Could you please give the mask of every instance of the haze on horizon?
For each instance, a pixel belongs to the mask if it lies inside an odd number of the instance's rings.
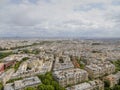
[[[0,37],[120,37],[120,0],[0,0]]]

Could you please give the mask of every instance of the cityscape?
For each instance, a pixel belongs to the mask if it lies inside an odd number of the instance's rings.
[[[97,40],[89,39],[57,39],[59,40],[53,39],[40,40],[38,39],[26,39],[22,40],[16,39],[7,39],[3,40],[0,40],[0,82],[1,80],[0,88],[4,90],[111,90],[110,87],[113,90],[119,90],[120,78],[120,40],[118,39],[114,40],[107,40],[101,39]]]
[[[120,90],[120,0],[0,0],[0,90]]]

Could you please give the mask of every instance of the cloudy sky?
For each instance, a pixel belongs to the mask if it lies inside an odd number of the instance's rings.
[[[0,37],[120,37],[120,0],[0,0]]]

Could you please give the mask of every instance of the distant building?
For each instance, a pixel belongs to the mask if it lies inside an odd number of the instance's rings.
[[[111,73],[115,72],[115,67],[112,63],[108,62],[104,62],[104,63],[95,64],[91,64],[86,66],[85,69],[89,74],[89,77],[92,78],[96,78],[101,77],[108,74],[113,74]]]
[[[37,86],[35,85],[41,84],[41,79],[40,81],[38,77],[31,77],[29,78],[25,78],[22,80],[15,81],[14,83],[9,83],[4,86],[4,90],[22,90],[26,87],[33,86]]]
[[[87,82],[76,85],[66,88],[66,90],[104,90],[104,83],[100,80],[96,80],[88,82]]]
[[[15,65],[16,61],[14,60],[10,61],[5,61],[4,63],[5,69],[14,65]]]
[[[108,80],[110,83],[110,87],[112,87],[120,82],[120,70],[118,73],[109,75],[104,78],[104,80]]]
[[[4,63],[0,63],[0,74],[4,72]]]
[[[87,82],[83,83],[76,85],[66,88],[66,90],[92,90],[92,86],[88,83]]]
[[[78,68],[74,68],[72,69],[57,71],[53,72],[53,75],[55,79],[60,85],[65,87],[65,86],[79,83],[85,81],[89,80],[88,79],[88,73],[84,70]]]
[[[2,82],[4,86],[6,83],[11,77],[14,72],[14,69],[9,69],[9,70],[5,72],[2,78]]]
[[[65,69],[74,68],[74,66],[71,60],[70,61],[70,57],[66,55],[66,56],[57,57],[55,62],[54,65],[53,71],[64,70]]]
[[[16,73],[22,73],[26,71],[27,69],[27,65],[28,65],[26,61],[22,62],[18,69]]]
[[[28,61],[28,68],[32,69],[33,70],[37,71],[41,70],[41,69],[43,65],[43,60],[41,59],[40,61],[37,57],[35,60],[32,60],[32,59]]]

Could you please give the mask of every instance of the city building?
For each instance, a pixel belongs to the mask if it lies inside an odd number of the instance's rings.
[[[55,71],[53,72],[53,76],[55,79],[60,85],[65,87],[66,86],[75,84],[85,81],[89,80],[88,79],[88,73],[84,70],[78,68],[74,68],[72,69],[63,70],[59,71]]]
[[[69,87],[66,88],[66,90],[104,90],[104,83],[100,80],[94,80],[92,81],[86,82],[79,84]]]
[[[2,82],[4,86],[6,83],[11,77],[15,70],[13,68],[11,69],[10,69],[4,73],[3,77],[2,78]]]
[[[112,74],[105,77],[104,76],[104,80],[108,80],[110,83],[110,87],[112,87],[119,83],[120,83],[120,71],[115,74]]]
[[[62,57],[57,57],[55,61],[53,71],[64,70],[65,69],[74,68],[74,66],[72,62],[73,61],[71,61],[69,56],[60,56]]]
[[[0,73],[1,75],[4,71],[4,63],[0,63]]]
[[[35,77],[25,78],[21,80],[15,81],[13,82],[15,83],[9,83],[4,86],[4,90],[22,90],[26,87],[31,87],[32,86],[33,87],[39,85],[37,84],[41,84],[41,80],[36,76]]]
[[[108,62],[102,62],[104,63],[95,64],[91,64],[86,66],[85,69],[89,74],[89,77],[92,78],[96,78],[101,77],[105,75],[112,74],[114,71],[115,73],[115,67],[112,63]]]

